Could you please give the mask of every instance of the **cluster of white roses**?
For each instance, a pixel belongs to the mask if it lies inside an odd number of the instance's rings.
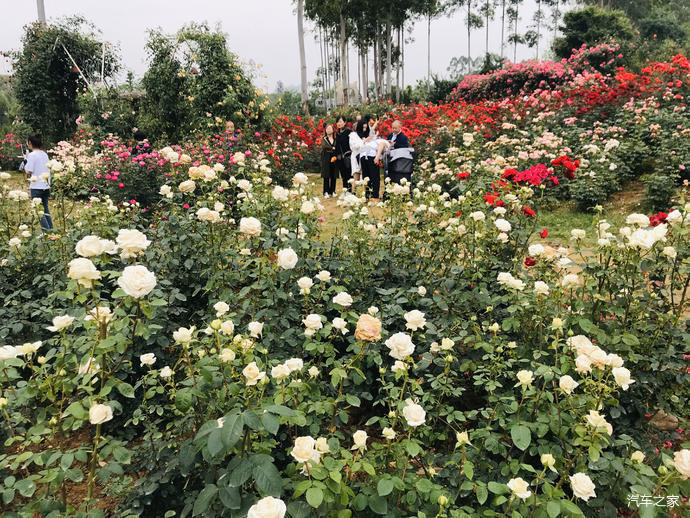
[[[575,361],[576,371],[582,374],[591,373],[593,367],[600,369],[607,367],[611,367],[614,378],[618,386],[626,390],[635,380],[631,379],[629,370],[623,366],[623,360],[620,356],[610,353],[608,354],[599,347],[595,345],[586,337],[582,335],[578,335],[568,338],[567,343],[571,350],[576,351],[576,356]]]
[[[42,345],[42,341],[36,341],[34,342],[28,342],[18,346],[7,345],[0,347],[0,361],[13,358],[16,358],[20,356],[29,356],[35,353]]]

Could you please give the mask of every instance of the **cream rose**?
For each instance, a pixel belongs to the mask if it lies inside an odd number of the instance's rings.
[[[303,360],[299,358],[291,358],[287,360],[286,359],[285,365],[289,370],[291,372],[297,372],[302,370],[304,366]]]
[[[583,473],[577,473],[570,477],[571,484],[574,495],[582,500],[587,501],[592,497],[596,497],[595,486],[590,477]]]
[[[377,341],[381,339],[381,333],[382,325],[379,319],[367,314],[361,314],[357,323],[355,334],[356,339],[364,341]]]
[[[121,251],[120,254],[122,258],[132,258],[136,257],[145,250],[146,250],[151,243],[143,233],[135,229],[121,229],[118,233],[116,240],[118,246]]]
[[[346,307],[350,307],[353,301],[351,296],[346,292],[340,292],[332,299],[333,303]]]
[[[226,302],[220,301],[216,303],[215,303],[213,307],[216,312],[216,316],[219,317],[223,315],[229,311],[229,306]]]
[[[261,234],[262,226],[261,222],[257,219],[253,217],[243,217],[240,221],[239,228],[240,232],[246,235],[257,236]]]
[[[188,328],[181,327],[173,333],[173,338],[176,343],[180,343],[182,344],[191,342],[195,329],[194,327]]]
[[[290,373],[290,369],[284,364],[280,364],[275,366],[271,370],[271,377],[276,380],[279,381],[288,377]]]
[[[533,379],[533,372],[526,370],[520,370],[516,375],[519,381],[519,384],[525,387],[531,386]]]
[[[675,468],[681,475],[684,480],[690,478],[690,450],[684,449],[674,453],[673,465]]]
[[[414,310],[404,314],[404,318],[406,321],[406,328],[415,331],[424,328],[426,324],[425,315],[424,313],[418,310]]]
[[[89,412],[89,419],[91,424],[96,425],[104,423],[111,420],[113,417],[113,411],[111,407],[107,405],[101,404],[95,404],[90,407]]]
[[[247,326],[251,336],[255,338],[258,338],[261,334],[262,336],[263,328],[264,324],[260,322],[255,321],[251,321]]]
[[[234,360],[236,356],[234,351],[232,349],[228,348],[222,348],[219,354],[219,360],[222,362],[230,362]]]
[[[69,315],[64,315],[60,316],[57,316],[52,319],[52,326],[48,326],[47,328],[49,331],[56,332],[66,328],[74,322],[75,318]]]
[[[68,267],[68,277],[77,281],[81,285],[87,288],[93,286],[93,280],[100,279],[101,275],[91,260],[84,258],[76,258],[69,262]]]
[[[147,353],[140,355],[139,360],[140,358],[140,366],[149,366],[153,365],[156,361],[156,357],[154,353]]]
[[[412,427],[416,427],[421,425],[425,423],[425,419],[426,413],[424,409],[419,405],[408,399],[406,402],[406,406],[403,409],[403,415],[406,420],[408,425]]]
[[[326,282],[330,281],[331,277],[330,271],[322,270],[316,276],[317,279],[322,282]]]
[[[297,462],[304,463],[314,459],[315,451],[315,444],[316,442],[314,438],[310,436],[302,436],[295,439],[294,447],[291,452],[291,455]]]
[[[396,359],[401,360],[411,355],[414,351],[414,345],[410,336],[401,332],[397,332],[385,341],[385,345],[390,349],[390,356]]]
[[[96,236],[90,235],[81,239],[75,246],[75,250],[77,254],[83,257],[92,257],[100,255],[104,252],[103,247],[103,240]]]
[[[252,386],[257,384],[257,383],[265,378],[265,371],[260,371],[258,367],[255,362],[252,362],[244,368],[242,372],[246,379],[246,386]]]
[[[126,266],[122,274],[118,279],[118,284],[123,291],[128,295],[134,298],[138,299],[147,295],[154,289],[157,283],[155,274],[142,265]]]
[[[366,432],[362,430],[357,430],[353,435],[353,443],[352,450],[358,449],[362,451],[366,449],[366,443],[368,436]]]
[[[247,518],[284,518],[286,511],[286,505],[282,500],[269,496],[260,500],[248,510]]]
[[[616,384],[620,386],[624,390],[628,390],[630,384],[635,383],[635,380],[631,379],[631,373],[627,368],[623,367],[613,367],[612,371]]]
[[[391,440],[395,439],[396,435],[395,431],[391,428],[389,427],[385,427],[382,432],[382,436],[387,439]]]
[[[159,374],[161,378],[166,379],[170,378],[173,374],[173,373],[172,369],[168,366],[166,366],[161,369]]]
[[[520,499],[525,499],[529,498],[532,492],[529,489],[529,483],[520,477],[509,480],[507,484],[508,488]]]
[[[194,191],[196,187],[196,183],[192,180],[188,180],[181,182],[178,187],[181,192],[186,193],[190,193]]]
[[[234,323],[230,320],[226,320],[221,323],[220,326],[221,333],[225,335],[232,335],[234,332],[235,328]]]
[[[559,381],[559,385],[560,389],[564,391],[567,394],[571,394],[579,384],[579,383],[575,381],[570,375],[565,375],[560,377]]]
[[[285,270],[293,269],[298,261],[298,256],[292,248],[287,248],[279,251],[277,255],[277,262],[278,266]]]

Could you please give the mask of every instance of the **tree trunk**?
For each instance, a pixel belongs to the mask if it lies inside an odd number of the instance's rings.
[[[305,116],[309,116],[309,101],[307,87],[307,69],[305,53],[303,20],[304,8],[304,0],[298,0],[297,5],[297,17],[298,33],[299,49],[300,69],[301,91],[301,97],[302,109]]]
[[[541,35],[541,14],[542,16],[541,7],[541,0],[537,0],[537,28],[536,51],[536,58],[538,61],[539,57],[539,42]]]
[[[37,0],[37,8],[38,20],[41,24],[46,25],[46,20],[45,9],[44,0]]]
[[[362,86],[361,90],[362,94],[362,103],[366,103],[368,96],[368,79],[367,70],[368,66],[367,57],[366,46],[361,51],[361,66]]]
[[[405,47],[404,24],[403,22],[402,32],[401,51],[401,87],[404,91],[405,87],[405,79],[404,75],[405,71],[405,56],[404,51]]]
[[[429,12],[427,20],[427,89],[431,88],[430,87],[431,81],[430,75],[431,77],[430,56],[431,55],[430,48],[430,41],[431,33],[430,29],[431,25],[431,13]]]
[[[503,61],[504,57],[505,47],[505,12],[506,0],[502,0],[502,5],[501,28],[501,60]]]
[[[467,50],[468,68],[468,72],[470,71],[471,65],[470,66],[471,60],[471,0],[467,0]]]
[[[340,18],[340,32],[339,36],[340,58],[340,79],[342,87],[343,104],[348,106],[348,94],[346,80],[347,82],[347,66],[346,45],[345,20],[341,11]]]
[[[515,64],[516,60],[518,33],[517,31],[518,27],[519,13],[518,7],[518,4],[516,4],[515,7],[514,33],[514,59],[513,61]]]
[[[323,34],[321,26],[319,26],[319,45],[322,75],[321,79],[322,87],[322,100],[324,109],[326,109],[326,72],[324,55]]]
[[[378,37],[375,37],[373,44],[373,70],[372,70],[374,77],[374,90],[373,95],[376,100],[378,96],[379,87],[378,64]]]
[[[391,99],[392,95],[392,41],[391,18],[391,13],[389,8],[388,14],[386,22],[386,42],[387,46],[386,59],[386,96]]]
[[[485,16],[486,16],[485,23],[485,54],[487,57],[489,53],[488,49],[489,39],[489,1],[487,0],[485,4],[485,11],[486,9]]]
[[[396,91],[395,95],[396,99],[396,104],[399,104],[400,100],[400,71],[401,59],[399,53],[399,58],[396,63]],[[397,34],[397,42],[398,52],[400,52],[401,46],[401,27],[398,27]]]

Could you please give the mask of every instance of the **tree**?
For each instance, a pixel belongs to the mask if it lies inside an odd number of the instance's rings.
[[[622,11],[602,9],[595,7],[588,7],[583,9],[568,12],[563,16],[562,37],[554,39],[551,47],[558,58],[568,58],[573,50],[585,45],[593,45],[613,39],[620,43],[633,42],[637,36],[629,18]]]
[[[298,35],[299,49],[300,71],[300,85],[302,106],[304,114],[308,116],[309,114],[307,82],[307,70],[304,41],[304,29],[303,25],[304,11],[304,0],[297,0],[297,17]]]
[[[15,95],[20,105],[20,115],[33,130],[41,132],[48,144],[64,139],[71,135],[76,129],[76,120],[79,115],[78,92],[88,88],[90,83],[101,76],[101,68],[105,79],[110,79],[120,67],[115,47],[107,47],[103,54],[103,46],[96,29],[83,18],[72,17],[47,25],[37,22],[25,27],[21,50],[13,54],[13,82]]]
[[[240,65],[236,56],[228,50],[226,37],[222,32],[212,31],[204,24],[190,24],[173,35],[168,35],[158,31],[151,31],[146,47],[149,55],[150,65],[142,80],[146,93],[142,108],[141,125],[150,134],[178,141],[197,128],[223,125],[225,120],[233,120],[238,127],[247,122],[257,122],[261,121],[263,103],[257,102],[257,95],[250,78]]]

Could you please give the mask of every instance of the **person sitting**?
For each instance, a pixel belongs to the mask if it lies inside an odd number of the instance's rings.
[[[387,140],[390,142],[394,149],[408,148],[410,146],[408,137],[402,132],[402,124],[400,120],[393,121],[391,128],[393,132],[388,135]]]

